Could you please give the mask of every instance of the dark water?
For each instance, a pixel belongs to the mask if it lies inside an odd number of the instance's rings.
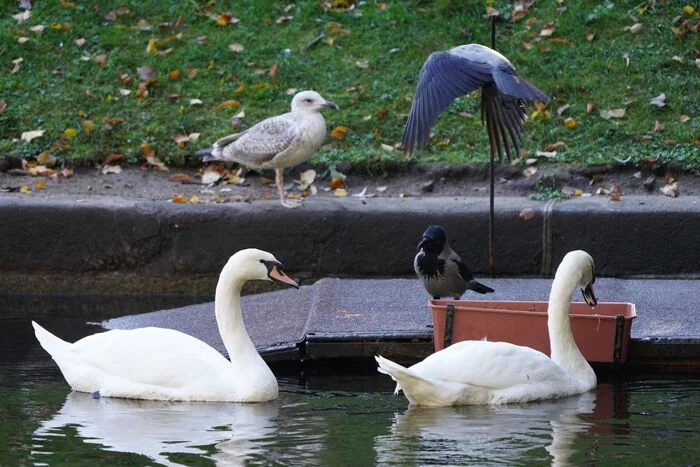
[[[681,377],[648,378],[601,383],[595,392],[556,401],[517,406],[410,409],[404,397],[392,395],[393,385],[384,375],[343,375],[343,367],[334,376],[284,377],[280,379],[281,396],[276,402],[257,404],[145,402],[91,397],[70,391],[53,361],[36,343],[29,323],[32,318],[66,340],[75,340],[99,329],[85,322],[183,305],[197,298],[157,297],[40,297],[0,297],[0,465],[314,465],[691,465],[700,463],[700,379]]]

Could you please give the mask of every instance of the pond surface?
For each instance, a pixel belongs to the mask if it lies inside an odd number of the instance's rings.
[[[30,323],[31,318],[70,342],[99,329],[86,322],[187,304],[198,299],[177,297],[0,297],[0,465],[307,465],[641,465],[687,465],[700,463],[700,379],[687,377],[602,382],[594,392],[550,402],[501,407],[409,408],[405,397],[392,395],[393,383],[384,375],[342,375],[343,368],[338,368],[338,375],[280,377],[280,399],[266,404],[182,403],[100,399],[70,391],[53,361],[35,341]]]

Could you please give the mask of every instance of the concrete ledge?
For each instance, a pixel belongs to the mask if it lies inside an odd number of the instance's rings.
[[[446,227],[452,243],[477,275],[484,275],[487,268],[488,202],[486,198],[372,198],[367,200],[318,198],[309,200],[301,209],[287,210],[273,201],[219,205],[181,205],[163,202],[126,200],[119,198],[95,197],[79,202],[70,197],[40,198],[0,196],[0,286],[6,292],[80,292],[102,290],[117,279],[112,291],[145,293],[168,291],[186,293],[212,292],[221,267],[234,251],[253,246],[270,251],[287,264],[295,277],[318,278],[330,275],[397,277],[412,274],[412,260],[420,234],[432,222]],[[700,227],[700,198],[692,197],[669,198],[657,196],[629,197],[613,203],[606,197],[583,198],[553,203],[538,202],[523,198],[501,198],[496,201],[496,267],[498,276],[548,275],[568,250],[584,248],[596,259],[597,273],[604,276],[696,276],[700,274],[700,243],[696,240]],[[533,217],[526,221],[519,215],[524,208],[533,209]],[[32,281],[31,277],[54,278],[50,281]]]

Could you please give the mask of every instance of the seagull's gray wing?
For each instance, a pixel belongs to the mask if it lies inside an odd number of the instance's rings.
[[[253,126],[228,145],[222,148],[222,154],[221,159],[232,160],[255,167],[260,167],[271,161],[276,155],[288,149],[300,134],[298,124],[286,114],[267,119]]]
[[[454,99],[473,91],[492,81],[490,65],[448,52],[433,52],[424,63],[419,76],[419,81],[407,122],[404,134],[403,143],[404,151],[410,154],[414,152],[417,147],[424,147],[430,135],[430,130],[438,116]]]

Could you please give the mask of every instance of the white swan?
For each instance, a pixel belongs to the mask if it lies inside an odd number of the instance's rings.
[[[584,298],[591,307],[597,304],[592,288],[594,280],[594,263],[590,255],[580,250],[567,253],[557,270],[550,294],[548,312],[548,326],[551,348],[551,359],[544,354],[531,348],[503,342],[473,341],[462,341],[431,355],[408,369],[380,356],[375,356],[379,366],[378,371],[390,375],[397,383],[396,393],[401,389],[412,404],[431,406],[514,403],[561,397],[585,392],[594,388],[597,383],[596,375],[579,350],[574,340],[568,314],[573,293],[577,287],[582,287]]]
[[[88,336],[72,344],[60,339],[32,321],[36,336],[42,346],[57,363],[71,388],[83,392],[99,392],[100,396],[158,400],[252,402],[261,402],[276,399],[278,395],[277,379],[257,351],[244,326],[240,305],[240,291],[247,280],[272,280],[298,288],[297,284],[282,271],[281,265],[272,254],[256,249],[245,249],[234,254],[223,268],[216,287],[215,310],[218,327],[230,361],[209,345],[191,336],[176,330],[152,327],[129,330],[113,330]]]

